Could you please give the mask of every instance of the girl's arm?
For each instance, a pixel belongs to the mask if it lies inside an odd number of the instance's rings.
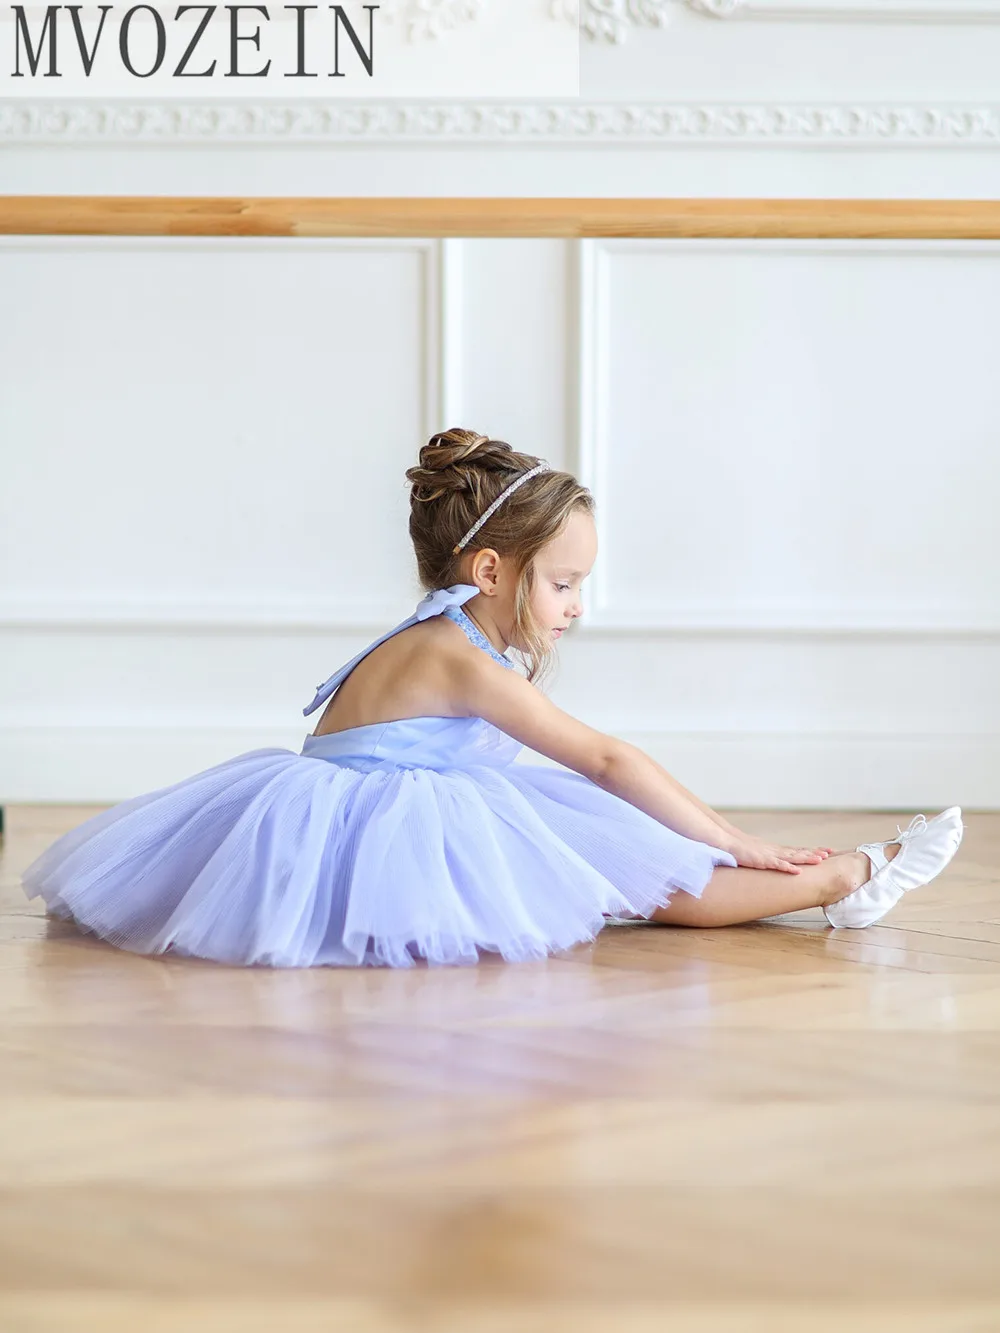
[[[639,808],[679,834],[735,854],[744,837],[695,799],[641,749],[590,727],[560,709],[526,679],[477,653],[455,655],[448,693],[465,715],[482,717],[529,748],[560,763]]]
[[[749,834],[733,825],[717,812],[713,810],[684,788],[664,769],[660,769],[665,779],[671,783],[694,804],[715,819],[727,836],[743,846],[750,844],[767,845],[759,836]],[[802,848],[779,846],[777,850],[784,856],[801,864],[819,861],[836,850],[830,847]]]
[[[665,769],[638,747],[627,742],[608,737],[612,748],[603,772],[594,781],[607,790],[634,805],[677,832],[726,851],[733,852],[742,838],[739,832],[730,828],[707,806],[691,796]]]
[[[723,836],[730,840],[745,841],[750,836],[726,820],[721,814],[714,810],[685,788],[663,767],[644,752],[626,742],[619,741],[618,745],[638,754],[654,767],[664,781],[669,784],[674,791],[691,805],[698,809],[715,823],[722,831]],[[714,845],[722,846],[724,844],[718,843]]]

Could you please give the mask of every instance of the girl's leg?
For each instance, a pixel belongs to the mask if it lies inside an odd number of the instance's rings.
[[[803,867],[798,875],[785,872],[721,866],[716,868],[700,899],[681,891],[674,895],[668,905],[655,911],[649,919],[664,924],[705,928],[740,924],[779,914],[830,905],[857,889],[871,877],[872,867],[867,854],[851,851],[833,855],[816,865]],[[891,861],[901,847],[895,843],[883,848],[887,859]]]

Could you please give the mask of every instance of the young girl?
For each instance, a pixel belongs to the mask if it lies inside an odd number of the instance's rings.
[[[949,862],[963,837],[960,810],[954,806],[929,822],[920,814],[897,837],[848,851],[775,845],[742,832],[691,794],[641,750],[568,716],[536,686],[562,634],[582,614],[581,588],[597,556],[592,495],[569,474],[484,435],[455,428],[432,437],[406,476],[412,485],[410,527],[421,584],[430,590],[410,617],[380,637],[323,683],[303,714],[327,706],[299,755],[281,748],[251,751],[168,787],[120,803],[57,840],[24,874],[27,893],[44,897],[49,909],[122,948],[152,954],[170,951],[228,963],[288,966],[475,962],[483,950],[514,960],[533,959],[593,938],[609,918],[699,927],[728,925],[819,906],[833,925],[859,927],[880,919],[906,891],[932,880]],[[523,745],[566,767],[513,763]],[[507,656],[518,651],[527,675]]]

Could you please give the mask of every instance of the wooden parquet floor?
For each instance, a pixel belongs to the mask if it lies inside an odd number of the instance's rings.
[[[45,916],[20,891],[19,869],[91,809],[10,808],[0,863],[0,1329],[5,1333],[174,1333],[410,1333],[629,1333],[879,1329],[937,1333],[1000,1328],[1000,814],[969,814],[961,852],[945,874],[866,932],[830,932],[818,911],[716,932],[645,926],[606,929],[593,944],[540,964],[445,969],[268,971],[126,955]],[[737,822],[775,838],[842,846],[889,835],[911,812],[892,814],[740,814]]]

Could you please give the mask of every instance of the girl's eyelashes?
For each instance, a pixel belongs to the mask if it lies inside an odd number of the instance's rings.
[[[557,590],[561,592],[569,590],[570,586],[569,584],[557,584],[553,586],[555,586]]]

